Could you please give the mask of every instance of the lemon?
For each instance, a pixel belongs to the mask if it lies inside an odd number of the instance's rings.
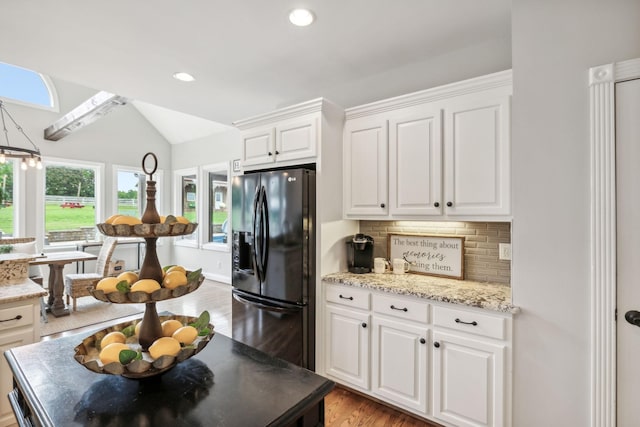
[[[171,337],[175,331],[183,327],[182,323],[177,320],[173,319],[172,319],[164,321],[161,325],[162,327],[162,332],[163,336],[167,337]]]
[[[115,214],[113,215],[112,215],[105,220],[105,223],[110,224],[112,224],[115,219],[123,215],[119,214]]]
[[[183,266],[177,265],[173,265],[166,270],[166,274],[168,274],[174,271],[179,271],[186,276],[187,273],[185,268]]]
[[[180,223],[187,224],[191,222],[186,218],[183,216],[177,216],[175,217],[178,223]]]
[[[126,336],[121,332],[117,331],[113,331],[105,335],[102,339],[100,343],[100,348],[104,348],[110,344],[113,343],[125,343],[126,341]]]
[[[168,272],[164,277],[163,282],[163,287],[170,289],[174,289],[180,286],[186,285],[188,281],[185,274],[178,270]]]
[[[112,224],[115,225],[122,224],[133,225],[140,224],[142,223],[140,219],[139,218],[127,215],[120,215],[113,220]]]
[[[101,290],[106,294],[110,293],[118,291],[117,290],[116,285],[118,284],[120,280],[119,281],[117,277],[107,277],[102,279],[97,283],[96,288],[97,290]]]
[[[131,286],[130,291],[132,292],[143,291],[141,292],[151,293],[161,288],[160,284],[156,280],[152,279],[142,279],[137,281]]]
[[[126,271],[121,273],[116,277],[119,281],[126,280],[128,284],[130,284],[134,283],[139,280],[138,274],[132,271]]]
[[[198,331],[195,327],[188,325],[189,326],[184,326],[178,329],[173,333],[172,337],[181,343],[187,345],[191,344],[198,336]]]
[[[161,224],[165,222],[166,218],[166,216],[162,215],[160,217],[160,222]]]
[[[175,357],[180,351],[181,347],[179,341],[174,338],[170,337],[161,337],[154,341],[148,349],[150,355],[153,359],[157,359],[165,355]]]
[[[142,324],[142,320],[135,325],[134,332],[136,337],[140,336],[139,335],[140,329]]]
[[[124,343],[114,342],[102,348],[101,353],[100,351],[99,357],[101,361],[104,365],[114,362],[119,362],[119,353],[123,350],[131,349],[130,347]]]

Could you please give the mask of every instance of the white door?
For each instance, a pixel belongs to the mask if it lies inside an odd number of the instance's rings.
[[[618,427],[637,426],[640,419],[640,406],[637,401],[640,394],[640,265],[638,261],[640,256],[640,228],[638,222],[640,215],[640,79],[616,84],[616,126],[617,244],[617,409]],[[626,320],[627,312],[632,317],[634,311],[638,312],[638,325],[633,325]]]

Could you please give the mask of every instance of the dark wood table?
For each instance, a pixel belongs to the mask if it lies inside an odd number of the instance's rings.
[[[50,253],[43,257],[36,258],[35,260],[30,261],[30,265],[49,265],[48,292],[49,290],[48,305],[48,309],[53,315],[58,317],[70,314],[69,310],[64,303],[63,297],[64,289],[64,275],[63,271],[65,265],[75,262],[81,262],[98,259],[96,255],[85,252],[77,251],[68,251],[66,252],[58,252]]]
[[[196,355],[162,374],[141,381],[89,371],[73,359],[74,349],[90,332],[45,341],[8,350],[5,355],[14,378],[14,389],[9,396],[19,425],[54,426],[171,426],[175,427],[196,426],[256,427],[261,426],[324,426],[324,397],[335,387],[333,382],[308,370],[271,356],[220,334],[216,334],[206,348]]]

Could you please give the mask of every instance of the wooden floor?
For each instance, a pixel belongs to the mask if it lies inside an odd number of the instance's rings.
[[[331,427],[379,426],[390,427],[438,427],[438,424],[431,424],[396,410],[341,387],[337,387],[325,398],[325,425]],[[211,282],[209,291],[196,293],[172,300],[170,304],[162,305],[157,311],[165,310],[177,313],[199,313],[203,310],[209,310],[212,316],[212,322],[215,326],[217,331],[229,336],[231,331],[231,289],[229,285]],[[42,340],[47,340],[78,333],[88,332],[107,327],[114,322],[111,321],[80,327],[64,332],[45,336]],[[122,322],[140,318],[140,313],[126,318],[117,319]]]
[[[432,424],[398,411],[358,394],[341,387],[336,387],[325,399],[325,425],[328,427],[353,427],[357,426],[378,427],[439,427],[439,424]]]

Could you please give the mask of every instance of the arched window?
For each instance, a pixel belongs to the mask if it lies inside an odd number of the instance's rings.
[[[58,107],[57,95],[53,86],[49,78],[37,72],[24,68],[1,62],[0,63],[0,99],[32,107],[50,110],[57,111]]]

